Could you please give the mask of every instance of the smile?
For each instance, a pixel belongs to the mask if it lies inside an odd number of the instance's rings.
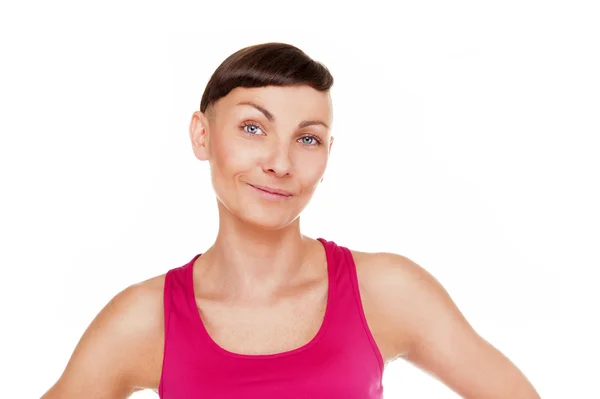
[[[272,199],[283,199],[291,197],[293,194],[287,191],[273,188],[264,186],[258,186],[247,183],[250,186],[267,198]]]

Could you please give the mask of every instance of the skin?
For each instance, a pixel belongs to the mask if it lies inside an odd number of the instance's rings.
[[[331,134],[332,110],[330,95],[305,86],[291,87],[236,88],[205,112],[195,112],[190,123],[190,137],[195,157],[210,164],[212,185],[216,194],[220,223],[215,243],[194,263],[194,290],[202,319],[212,339],[227,351],[249,354],[272,353],[290,350],[305,344],[317,333],[324,315],[327,292],[327,272],[325,254],[321,243],[300,233],[299,215],[310,201],[324,174],[333,142]],[[474,331],[440,283],[418,264],[399,254],[352,251],[356,265],[362,303],[370,330],[386,363],[402,358],[438,379],[462,397],[482,399],[533,399],[539,397],[532,385],[513,363]],[[62,375],[43,398],[126,398],[139,389],[157,389],[160,380],[163,352],[163,274],[131,286],[118,293],[99,313],[84,333]],[[281,201],[268,200],[251,184],[288,190],[292,195]],[[313,121],[308,126],[298,127],[304,121]]]

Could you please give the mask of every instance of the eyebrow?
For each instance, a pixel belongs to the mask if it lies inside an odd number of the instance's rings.
[[[256,109],[262,113],[270,122],[275,122],[275,116],[269,111],[263,107],[251,101],[244,101],[237,104],[237,106],[241,105],[245,105],[250,106]],[[325,122],[318,120],[306,120],[299,123],[298,128],[302,128],[314,125],[321,125],[329,129],[329,126]]]

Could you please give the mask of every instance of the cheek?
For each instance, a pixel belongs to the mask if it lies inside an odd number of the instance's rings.
[[[304,156],[301,162],[302,166],[297,168],[297,175],[300,179],[307,190],[313,190],[317,186],[324,174],[327,164],[327,156],[315,153],[308,157]]]
[[[247,151],[235,140],[221,140],[217,139],[213,141],[212,152],[212,163],[221,173],[228,174],[242,172],[249,168],[251,164],[251,154]]]

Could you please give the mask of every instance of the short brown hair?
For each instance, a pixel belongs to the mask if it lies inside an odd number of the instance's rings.
[[[321,63],[314,60],[301,50],[293,45],[276,42],[270,42],[246,47],[232,54],[222,62],[212,75],[203,93],[200,105],[200,111],[205,112],[208,107],[237,87],[245,87],[249,88],[269,86],[286,86],[307,85],[319,91],[327,91],[333,86],[333,77],[327,68]]]

